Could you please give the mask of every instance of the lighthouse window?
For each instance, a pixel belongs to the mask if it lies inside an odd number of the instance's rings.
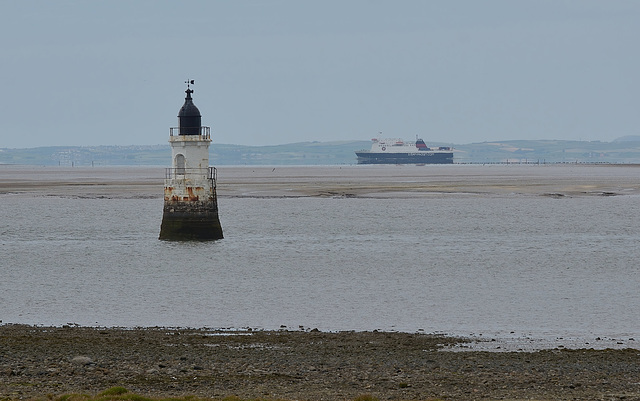
[[[185,173],[185,159],[184,155],[180,154],[176,155],[176,174],[184,175]]]

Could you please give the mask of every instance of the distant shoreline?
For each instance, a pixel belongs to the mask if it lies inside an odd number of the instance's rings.
[[[510,140],[460,144],[426,141],[429,146],[445,146],[452,147],[454,152],[454,163],[472,163],[476,164],[491,163],[585,163],[640,164],[640,137],[631,137],[627,140],[616,140],[611,142],[558,140]],[[371,142],[366,140],[347,140],[327,142],[303,142],[265,146],[253,146],[211,143],[210,159],[214,165],[225,166],[236,166],[249,165],[253,166],[334,165],[352,165],[357,163],[355,151],[371,148]],[[8,148],[0,148],[0,163],[52,166],[115,166],[119,165],[136,166],[168,165],[171,157],[170,147],[165,143],[160,145],[100,146],[56,146],[14,149]]]

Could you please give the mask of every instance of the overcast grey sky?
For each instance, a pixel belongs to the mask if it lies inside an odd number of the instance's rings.
[[[183,102],[186,78],[196,80],[194,99],[203,116],[203,124],[212,127],[214,143],[266,145],[306,141],[367,140],[381,132],[386,136],[412,139],[418,134],[428,142],[468,143],[512,139],[612,140],[623,135],[640,135],[640,1],[632,0],[321,0],[266,0],[138,1],[0,0],[1,88],[2,147],[14,148],[57,145],[127,145],[167,143],[169,127],[177,125],[177,113]]]

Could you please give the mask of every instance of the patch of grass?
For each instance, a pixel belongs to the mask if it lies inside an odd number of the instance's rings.
[[[121,395],[129,392],[128,391],[127,389],[123,387],[118,386],[116,387],[112,387],[98,394],[98,396],[104,396]]]
[[[85,394],[77,394],[73,393],[71,394],[66,394],[56,398],[55,400],[58,401],[87,401],[93,398],[89,395]]]

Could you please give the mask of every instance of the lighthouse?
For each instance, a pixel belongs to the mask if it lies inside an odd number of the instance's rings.
[[[189,86],[195,82],[188,79],[185,101],[178,114],[179,126],[170,128],[169,137],[172,153],[172,167],[166,169],[164,184],[164,200],[163,215],[159,239],[164,240],[215,240],[223,238],[222,228],[219,220],[216,190],[216,183],[217,175],[215,167],[209,166],[209,146],[211,142],[210,126],[202,126],[200,112],[193,102],[192,95],[194,91]]]

